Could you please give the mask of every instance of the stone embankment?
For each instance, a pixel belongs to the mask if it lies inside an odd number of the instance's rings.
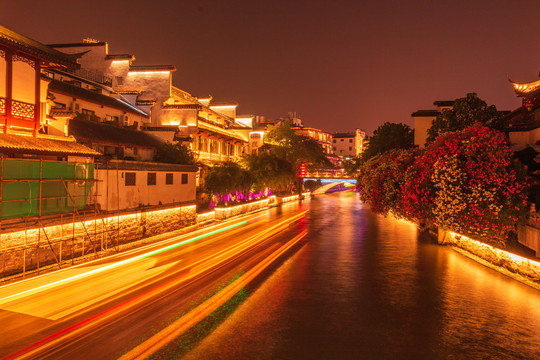
[[[3,231],[0,235],[0,279],[14,275],[42,269],[47,266],[66,265],[114,252],[121,251],[125,246],[139,240],[185,228],[197,224],[204,224],[216,220],[220,220],[262,209],[287,201],[297,201],[301,198],[297,195],[289,198],[278,198],[274,196],[261,200],[236,206],[216,209],[208,213],[197,214],[195,204],[186,204],[165,208],[145,208],[123,213],[107,214],[94,214],[85,218],[66,216],[53,217],[37,222],[32,226],[24,222]]]

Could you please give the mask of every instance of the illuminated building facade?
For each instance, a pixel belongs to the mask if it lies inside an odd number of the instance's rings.
[[[103,85],[109,86],[130,103],[149,115],[148,119],[140,126],[143,130],[169,142],[178,141],[188,146],[198,161],[210,164],[226,161],[237,161],[241,156],[249,151],[249,133],[251,129],[251,122],[248,117],[236,117],[237,104],[213,104],[212,97],[198,98],[172,85],[172,75],[176,68],[171,65],[154,65],[142,66],[133,64],[135,57],[129,54],[109,54],[108,43],[94,40],[87,40],[82,43],[50,45],[58,49],[73,54],[83,53],[80,60],[81,68],[77,73]]]
[[[411,114],[414,122],[414,144],[420,147],[420,148],[424,148],[427,140],[428,134],[427,136],[428,129],[432,126],[433,122],[440,113],[444,110],[449,110],[453,108],[454,101],[435,101],[433,104],[435,105],[435,109],[427,110],[419,110]]]
[[[342,160],[360,156],[362,154],[364,145],[364,140],[366,136],[365,132],[357,128],[354,133],[337,133],[333,134],[332,147],[333,153],[341,158]]]

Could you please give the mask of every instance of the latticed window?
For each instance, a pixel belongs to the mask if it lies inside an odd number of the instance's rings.
[[[188,184],[188,174],[182,174],[181,179],[181,184]]]
[[[166,173],[166,185],[172,185],[173,183],[173,173]]]

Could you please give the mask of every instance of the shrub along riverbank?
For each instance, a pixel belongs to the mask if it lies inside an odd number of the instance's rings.
[[[418,149],[396,149],[374,157],[364,162],[359,171],[357,186],[361,200],[369,204],[376,213],[386,214],[391,212],[396,216],[423,224],[456,232],[502,247],[506,246],[512,234],[515,234],[517,225],[524,222],[528,213],[527,194],[527,182],[525,170],[520,163],[512,159],[512,152],[503,133],[478,124],[457,132],[446,133],[422,150]]]

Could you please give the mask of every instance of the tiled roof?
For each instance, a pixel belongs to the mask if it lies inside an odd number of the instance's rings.
[[[412,117],[435,117],[439,115],[439,112],[436,110],[419,110],[411,114]]]
[[[433,105],[434,104],[436,106],[440,106],[444,107],[449,106],[453,106],[455,101],[453,100],[440,100],[438,101],[434,101]]]
[[[148,114],[143,111],[120,99],[105,95],[76,86],[57,80],[51,80],[49,87],[50,92],[58,92],[95,103],[104,105],[128,112],[138,114],[136,115],[148,116]]]
[[[333,138],[354,138],[355,136],[355,134],[353,133],[334,133],[333,136]]]
[[[139,72],[160,71],[175,71],[176,69],[174,65],[140,65],[138,66],[132,65],[129,70],[131,72]]]
[[[77,56],[63,53],[54,49],[35,40],[26,37],[2,26],[0,26],[0,43],[2,43],[16,47],[20,50],[44,60],[46,60],[56,64],[60,64],[72,68],[80,67],[76,62]]]
[[[83,42],[79,43],[67,43],[51,44],[47,44],[47,46],[56,48],[60,48],[79,47],[100,46],[103,46],[107,44],[106,42]]]
[[[88,156],[100,156],[102,154],[77,142],[72,138],[67,138],[64,140],[40,137],[25,136],[10,134],[0,134],[0,153],[25,153],[36,154],[59,155]]]
[[[146,132],[136,130],[87,120],[77,119],[72,119],[69,123],[68,133],[73,136],[78,140],[82,142],[101,143],[132,146],[137,146],[149,148],[158,148],[164,141]]]
[[[105,56],[106,61],[107,60],[134,60],[135,58],[133,55],[129,54],[109,54]]]

